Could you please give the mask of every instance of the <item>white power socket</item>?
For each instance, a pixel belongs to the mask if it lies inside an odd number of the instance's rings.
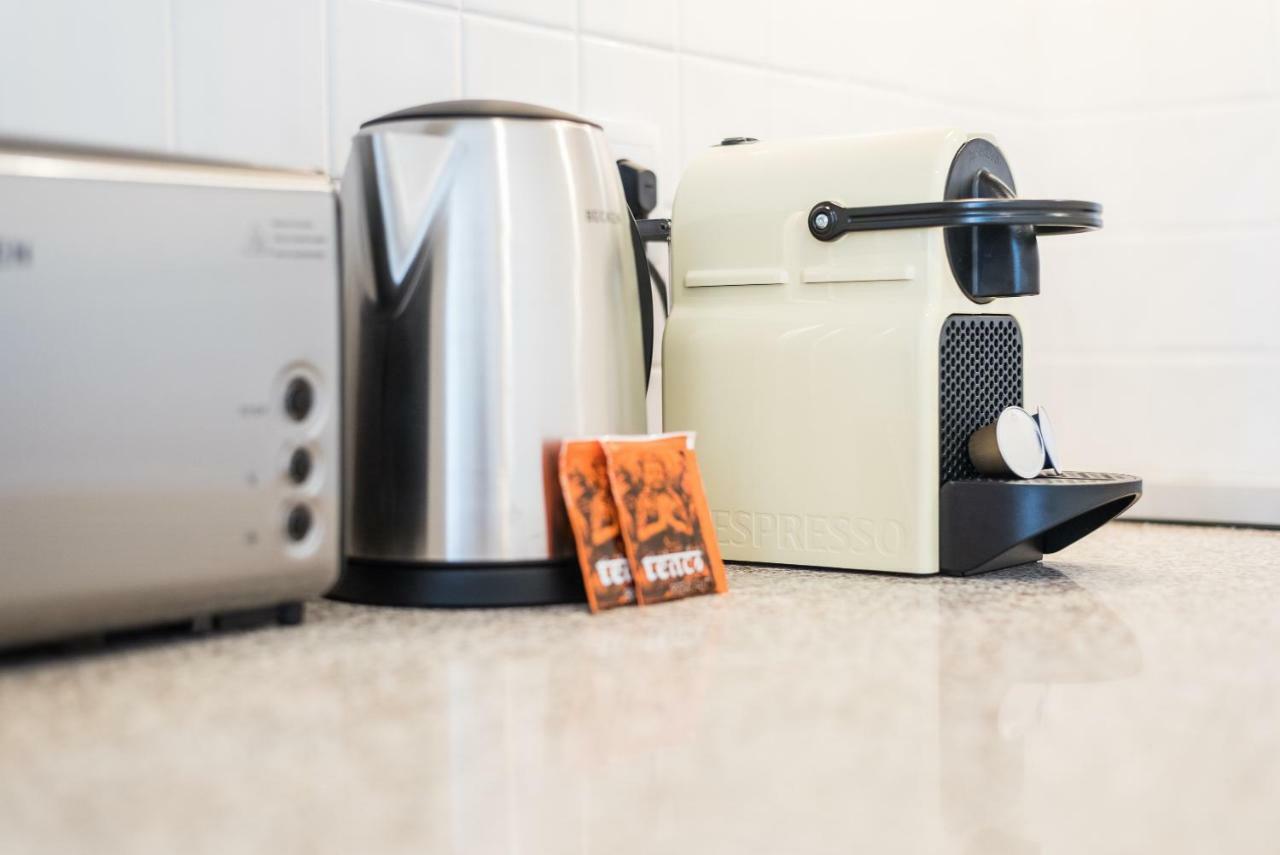
[[[611,148],[617,158],[633,160],[657,172],[660,164],[662,144],[661,135],[656,126],[647,122],[627,120],[613,120],[605,118],[600,121]]]

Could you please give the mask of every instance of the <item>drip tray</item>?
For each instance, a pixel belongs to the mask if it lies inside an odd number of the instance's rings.
[[[1100,527],[1132,505],[1142,494],[1142,480],[1136,476],[1108,473],[1068,472],[1025,480],[972,479],[951,481],[942,485],[940,493],[940,571],[947,575],[969,575],[1039,560],[1043,555],[1059,551]]]

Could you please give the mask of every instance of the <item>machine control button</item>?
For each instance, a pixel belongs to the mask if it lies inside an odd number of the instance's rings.
[[[301,485],[307,481],[313,469],[313,459],[310,451],[305,448],[297,448],[290,455],[287,468],[288,477],[295,484]]]
[[[302,377],[295,377],[288,382],[284,397],[284,407],[288,416],[295,421],[302,421],[309,415],[313,408],[315,400],[315,393],[314,388],[310,381]]]
[[[302,541],[312,529],[313,517],[311,510],[305,505],[300,504],[291,508],[286,519],[286,533],[290,540],[297,542]]]

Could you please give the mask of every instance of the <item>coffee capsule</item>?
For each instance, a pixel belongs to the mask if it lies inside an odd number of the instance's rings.
[[[990,477],[1030,479],[1036,477],[1045,465],[1045,449],[1040,430],[1035,418],[1022,407],[1009,407],[1002,411],[995,421],[975,431],[968,441],[969,456],[979,473]]]
[[[1045,460],[1044,467],[1053,471],[1055,475],[1062,475],[1057,449],[1056,439],[1047,416],[1047,412],[1043,406],[1038,406],[1035,417],[1040,433],[1045,452]]]

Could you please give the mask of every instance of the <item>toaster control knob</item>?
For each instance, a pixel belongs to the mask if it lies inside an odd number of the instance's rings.
[[[301,485],[307,481],[313,469],[313,461],[311,453],[305,448],[298,448],[293,451],[289,458],[287,469],[289,479],[295,484]]]
[[[308,380],[302,377],[295,377],[289,381],[284,394],[284,407],[288,416],[295,421],[303,421],[310,413],[314,404],[315,395],[313,386]]]
[[[306,505],[295,505],[288,513],[285,527],[288,538],[294,542],[299,542],[306,538],[313,526],[313,514]]]
[[[732,146],[759,142],[757,138],[741,136],[723,138],[719,145],[722,146]]]

